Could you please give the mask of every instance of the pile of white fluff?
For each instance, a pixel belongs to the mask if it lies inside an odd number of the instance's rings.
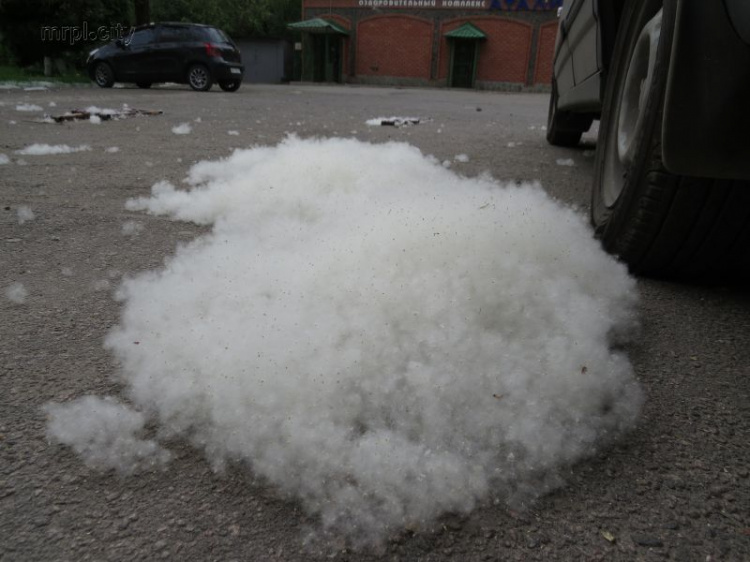
[[[190,170],[188,192],[163,182],[154,186],[152,196],[129,201],[128,208],[213,226],[211,233],[181,247],[163,269],[128,279],[119,290],[124,306],[120,325],[106,338],[106,347],[118,357],[131,401],[160,425],[162,437],[187,436],[220,470],[228,461],[244,463],[321,518],[323,528],[369,544],[405,527],[425,528],[444,512],[467,512],[487,498],[526,498],[545,491],[561,469],[633,426],[643,399],[626,356],[612,349],[611,337],[632,326],[636,286],[623,267],[601,251],[581,216],[550,199],[538,185],[505,185],[486,177],[463,178],[408,144],[394,143],[375,145],[352,140],[302,140],[292,137],[277,146],[237,151],[224,161],[199,163]],[[100,420],[73,402],[76,420],[64,431],[60,414],[49,433],[62,442],[79,443],[73,434]],[[121,461],[122,449],[105,440],[98,453],[114,455],[110,467]],[[90,463],[99,441],[87,437],[82,451]],[[139,423],[122,432],[137,435]]]

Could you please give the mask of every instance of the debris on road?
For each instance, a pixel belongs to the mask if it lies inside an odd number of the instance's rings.
[[[420,124],[422,118],[414,117],[399,117],[393,116],[388,118],[382,117],[368,120],[366,124],[370,126],[391,126],[400,127]]]
[[[126,107],[120,110],[111,110],[109,109],[101,110],[97,108],[79,109],[75,109],[58,116],[51,116],[45,115],[45,121],[59,123],[82,120],[87,120],[96,122],[97,118],[101,121],[117,120],[125,118],[143,115],[150,116],[154,116],[163,114],[162,110],[146,110]]]
[[[16,154],[37,156],[41,155],[64,154],[77,152],[90,151],[91,147],[88,145],[83,144],[76,147],[72,147],[67,145],[53,145],[36,143],[16,151]],[[17,163],[21,163],[20,159]]]

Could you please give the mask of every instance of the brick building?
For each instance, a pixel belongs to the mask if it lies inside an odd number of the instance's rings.
[[[302,0],[303,21],[291,24],[290,28],[302,31],[302,80],[416,86],[440,86],[491,89],[516,89],[550,84],[552,60],[557,29],[556,12],[563,0]]]

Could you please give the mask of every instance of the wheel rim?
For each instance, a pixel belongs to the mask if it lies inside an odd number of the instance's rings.
[[[640,135],[645,123],[644,117],[647,101],[653,85],[655,64],[660,36],[663,9],[660,9],[658,13],[645,24],[636,41],[622,87],[619,91],[617,103],[618,113],[614,121],[616,126],[611,128],[607,141],[607,150],[605,156],[605,175],[602,190],[603,201],[607,207],[613,206],[622,192],[627,178],[628,169],[634,160],[634,155],[638,147]]]
[[[109,80],[109,71],[107,67],[103,64],[99,64],[96,68],[95,73],[95,79],[98,85],[102,86],[107,84]]]
[[[208,81],[208,77],[206,71],[201,67],[193,67],[190,72],[190,76],[189,77],[191,85],[196,88],[201,89],[205,87]]]

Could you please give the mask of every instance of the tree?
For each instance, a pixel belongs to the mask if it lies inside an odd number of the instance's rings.
[[[134,0],[134,4],[135,18],[136,25],[142,25],[146,24],[150,22],[150,4],[149,0]]]
[[[207,24],[217,26],[233,37],[281,37],[288,36],[287,24],[299,20],[301,13],[301,0],[216,0],[209,2],[202,0],[151,0],[153,21],[177,21]]]
[[[38,63],[45,57],[58,57],[67,52],[78,53],[92,45],[108,39],[118,24],[125,28],[130,18],[130,0],[43,0],[36,2],[25,0],[0,0],[0,32],[3,38],[4,45],[22,67]]]

